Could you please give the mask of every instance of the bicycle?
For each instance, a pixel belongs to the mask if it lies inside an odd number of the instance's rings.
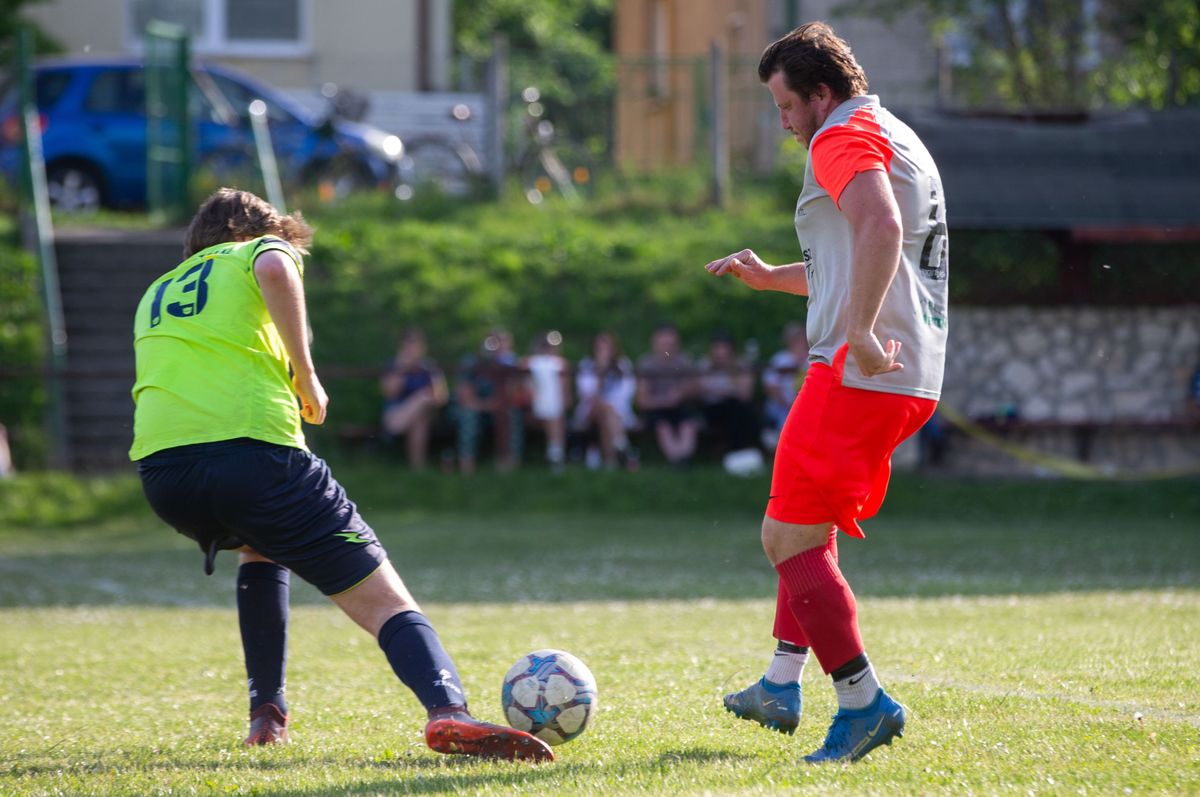
[[[594,184],[594,171],[591,158],[583,147],[557,139],[554,123],[543,118],[545,108],[540,101],[540,91],[533,85],[522,90],[521,97],[527,106],[521,120],[527,143],[517,160],[523,193],[530,204],[539,204],[554,193],[573,203],[591,195]]]
[[[416,137],[405,141],[405,152],[399,164],[395,196],[402,201],[407,201],[431,191],[454,198],[470,198],[480,195],[486,180],[482,160],[467,140],[464,134],[452,138],[438,135]],[[470,107],[462,102],[451,107],[450,115],[457,130],[464,130],[472,115]]]

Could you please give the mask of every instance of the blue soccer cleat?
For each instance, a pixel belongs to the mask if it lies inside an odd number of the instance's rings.
[[[754,721],[767,728],[791,735],[797,728],[801,714],[801,691],[799,683],[782,685],[775,684],[764,678],[741,691],[729,694],[724,697],[724,705],[727,711],[742,719]]]
[[[834,716],[823,745],[813,753],[804,757],[805,762],[816,763],[839,761],[855,762],[880,745],[890,745],[894,738],[902,737],[905,724],[905,708],[880,689],[872,703],[863,709],[840,709]]]

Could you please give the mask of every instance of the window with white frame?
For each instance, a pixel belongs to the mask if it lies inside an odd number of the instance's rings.
[[[193,51],[199,54],[272,57],[303,56],[310,53],[311,0],[127,0],[127,39],[131,49],[140,51],[146,26],[152,19],[178,24],[190,34]]]

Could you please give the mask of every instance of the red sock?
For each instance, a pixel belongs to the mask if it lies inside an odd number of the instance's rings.
[[[788,606],[806,637],[826,675],[865,651],[858,628],[855,597],[837,565],[836,549],[831,545],[802,552],[778,564],[776,568],[789,596]]]
[[[777,591],[777,601],[773,631],[773,637],[778,640],[785,641],[803,647],[809,647],[808,638],[796,618],[789,605],[790,595],[784,581],[780,578]]]

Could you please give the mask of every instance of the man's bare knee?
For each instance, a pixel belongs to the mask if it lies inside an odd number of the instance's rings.
[[[274,563],[269,558],[265,557],[249,546],[243,546],[237,549],[239,557],[239,564],[243,564],[259,562],[264,563]]]
[[[419,611],[420,608],[389,561],[384,560],[380,567],[361,583],[344,592],[331,596],[332,601],[361,627],[373,636],[377,636],[384,623],[394,615],[406,611]]]
[[[772,565],[776,565],[802,552],[827,545],[833,530],[833,523],[813,524],[790,524],[764,516],[761,535],[764,551]]]

